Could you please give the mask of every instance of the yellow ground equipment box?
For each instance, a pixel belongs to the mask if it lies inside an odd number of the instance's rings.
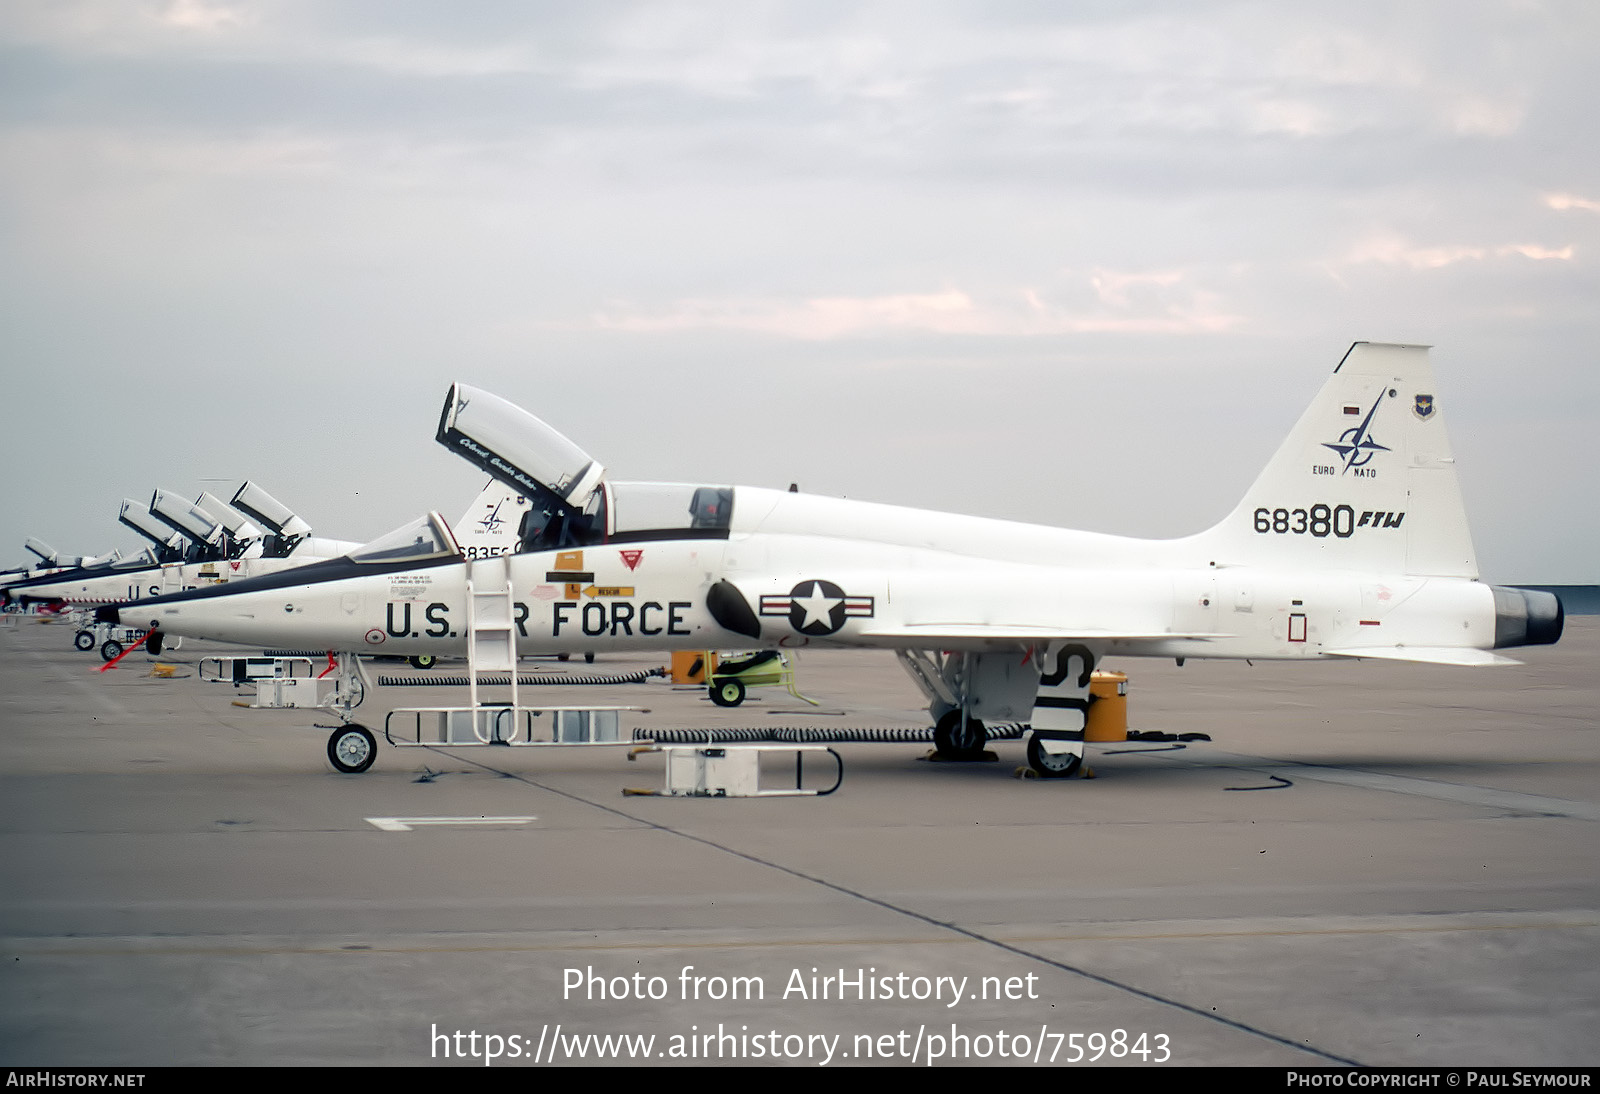
[[[674,651],[671,656],[671,681],[675,684],[705,684],[707,680],[707,669],[715,670],[717,662],[715,654],[707,651]]]
[[[1127,677],[1126,673],[1097,671],[1092,674],[1090,685],[1091,699],[1086,721],[1085,740],[1093,742],[1118,742],[1127,740]]]

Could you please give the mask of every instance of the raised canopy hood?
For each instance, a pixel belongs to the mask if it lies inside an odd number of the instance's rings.
[[[259,522],[275,534],[286,537],[303,537],[311,532],[311,526],[266,491],[248,480],[236,492],[230,503],[235,508]]]
[[[209,517],[190,500],[173,492],[155,489],[149,509],[152,515],[192,541],[210,547],[217,547],[224,533],[221,525]]]
[[[547,423],[511,403],[485,391],[456,383],[447,395],[436,438],[443,445],[497,479],[549,505],[572,512],[581,512],[604,476],[605,468]]]

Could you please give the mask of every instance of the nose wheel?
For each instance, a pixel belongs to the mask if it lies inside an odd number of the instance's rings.
[[[376,755],[376,742],[372,733],[363,726],[351,723],[335,730],[329,738],[327,752],[331,764],[341,773],[363,773],[372,766]]]

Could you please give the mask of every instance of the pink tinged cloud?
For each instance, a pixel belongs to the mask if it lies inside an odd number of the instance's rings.
[[[642,332],[739,329],[804,340],[825,340],[890,332],[916,332],[949,335],[1024,336],[1098,332],[1117,333],[1210,333],[1232,329],[1243,319],[1222,310],[1218,295],[1191,289],[1143,300],[1134,290],[1151,287],[1171,290],[1183,280],[1180,273],[1126,275],[1098,272],[1090,282],[1100,306],[1087,312],[1050,304],[1038,290],[1028,288],[1009,293],[994,302],[981,302],[961,290],[854,297],[819,297],[798,301],[763,299],[695,299],[679,301],[660,311],[642,312],[620,305],[592,317],[595,327]]]

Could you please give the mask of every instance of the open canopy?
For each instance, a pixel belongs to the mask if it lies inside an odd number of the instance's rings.
[[[119,522],[142,535],[159,547],[166,547],[174,533],[150,516],[147,509],[132,499],[124,498],[118,518]]]
[[[196,507],[225,528],[231,537],[237,541],[259,538],[263,534],[261,529],[254,524],[242,513],[208,492],[202,491],[195,503]]]
[[[581,513],[604,476],[605,468],[553,427],[512,403],[484,391],[457,383],[448,392],[437,434],[437,441],[499,480],[571,514]]]
[[[169,491],[157,489],[153,494],[149,510],[150,514],[186,537],[192,542],[215,548],[220,542],[223,530],[220,524],[212,519],[187,498]]]
[[[55,548],[44,542],[33,537],[28,537],[24,545],[27,550],[39,557],[43,566],[58,565],[59,555]]]
[[[312,531],[311,526],[266,491],[252,482],[246,481],[240,487],[229,504],[234,508],[256,520],[273,533],[286,537],[303,537]]]

